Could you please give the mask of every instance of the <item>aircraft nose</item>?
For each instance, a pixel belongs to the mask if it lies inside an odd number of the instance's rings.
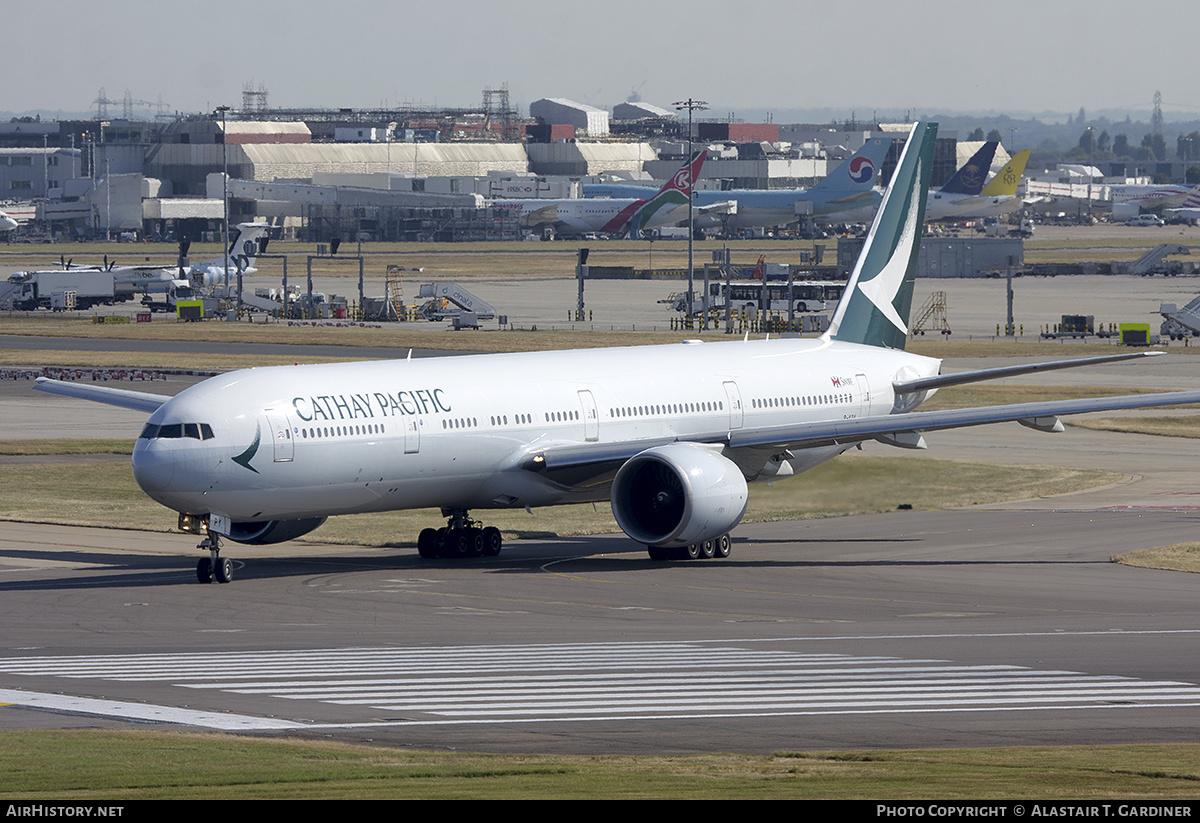
[[[156,498],[156,492],[169,491],[175,468],[175,462],[170,450],[163,448],[158,444],[140,441],[133,450],[132,465],[135,482],[149,497]]]

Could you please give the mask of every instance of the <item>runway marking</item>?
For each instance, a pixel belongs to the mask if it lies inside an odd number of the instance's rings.
[[[128,683],[155,683],[186,690],[179,703],[195,705],[200,691],[227,703],[233,695],[304,702],[305,722],[277,719],[288,714],[284,703],[264,717],[0,689],[0,701],[64,711],[228,729],[262,729],[699,718],[966,711],[1013,711],[1200,706],[1200,686],[1190,683],[1007,665],[963,665],[948,660],[765,649],[749,641],[687,642],[389,648],[12,658],[0,661],[0,674]],[[353,715],[346,723],[319,719],[318,703],[337,708],[336,716]],[[402,716],[380,721],[380,710]]]
[[[305,724],[251,716],[191,710],[180,708],[138,703],[93,699],[63,695],[0,689],[0,705],[21,705],[48,710],[198,726],[230,731],[237,731],[302,728]]]

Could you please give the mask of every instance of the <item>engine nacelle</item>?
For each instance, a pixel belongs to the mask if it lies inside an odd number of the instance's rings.
[[[320,517],[298,520],[255,522],[235,522],[231,524],[231,534],[227,535],[228,539],[242,544],[261,545],[279,543],[308,534],[324,523],[327,518]]]
[[[627,461],[616,474],[611,491],[612,509],[619,526],[631,538],[649,546],[668,548],[683,546],[717,538],[733,529],[744,515],[748,499],[747,482],[733,461],[696,445],[673,444],[645,450]]]

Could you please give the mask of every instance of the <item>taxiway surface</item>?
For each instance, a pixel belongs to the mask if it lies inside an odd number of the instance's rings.
[[[1200,731],[1200,670],[1196,662],[1200,576],[1129,568],[1109,563],[1112,552],[1190,539],[1199,518],[1194,511],[906,512],[819,521],[741,526],[728,561],[657,564],[620,536],[515,542],[497,559],[471,564],[422,561],[412,552],[291,544],[269,552],[237,550],[237,580],[226,586],[195,584],[189,537],[7,523],[0,539],[0,618],[6,630],[0,677],[0,728],[149,726],[315,736],[421,747],[576,753],[702,751],[1192,741]]]

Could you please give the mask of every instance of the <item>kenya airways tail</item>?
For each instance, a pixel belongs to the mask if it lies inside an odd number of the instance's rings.
[[[636,238],[640,236],[643,229],[665,224],[665,216],[678,206],[687,204],[692,197],[693,183],[698,178],[706,156],[706,151],[702,150],[697,153],[673,175],[653,197],[643,201],[628,219],[626,229],[631,237]]]

